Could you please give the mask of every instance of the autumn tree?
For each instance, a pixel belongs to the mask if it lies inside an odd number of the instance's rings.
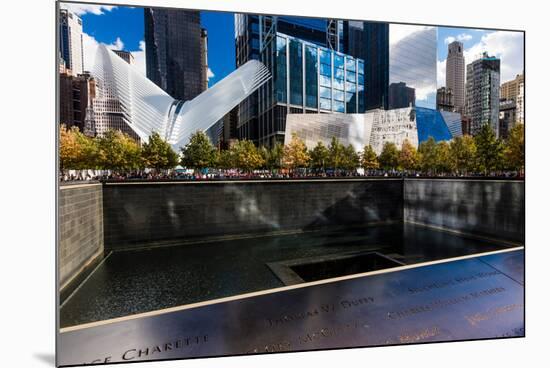
[[[399,162],[399,151],[395,143],[391,142],[385,142],[381,153],[378,159],[381,167],[386,170],[397,169]]]
[[[248,140],[239,140],[231,147],[230,152],[231,159],[234,165],[238,168],[248,172],[261,167],[264,165],[264,160],[261,154],[252,141]]]
[[[190,168],[203,169],[214,165],[216,158],[216,148],[214,147],[205,133],[201,131],[198,131],[191,135],[189,142],[185,146],[181,148],[181,165]]]
[[[172,149],[171,145],[161,138],[157,132],[153,132],[149,137],[148,141],[143,144],[141,152],[144,167],[153,168],[156,170],[162,170],[171,169],[178,165],[179,158],[176,152]]]
[[[439,141],[436,146],[436,171],[440,173],[449,173],[451,170],[451,159],[450,148],[449,144],[445,141]]]
[[[312,168],[324,170],[328,162],[329,156],[329,151],[320,140],[315,147],[309,152],[310,160],[310,164]]]
[[[63,123],[60,128],[60,141],[59,148],[60,168],[62,172],[67,169],[72,169],[76,166],[79,161],[80,157],[80,148],[75,135],[73,129],[67,129]]]
[[[465,135],[453,138],[450,144],[450,168],[454,171],[463,174],[465,174],[471,171],[475,170],[476,146],[475,141],[471,135]]]
[[[518,171],[522,173],[525,165],[524,158],[525,143],[524,136],[524,124],[518,124],[511,129],[510,129],[508,138],[505,145],[504,152],[504,157],[505,167],[508,169]]]
[[[93,169],[98,168],[98,148],[97,141],[85,135],[79,131],[77,127],[72,127],[68,130],[65,125],[61,125],[60,130],[60,144],[59,148],[60,168],[62,172],[67,169]]]
[[[222,169],[231,169],[236,167],[235,158],[232,150],[230,149],[226,149],[228,150],[223,150],[219,151],[217,159],[217,167],[221,168]]]
[[[476,145],[476,159],[477,169],[487,175],[489,172],[501,169],[503,161],[503,146],[501,141],[496,136],[491,126],[488,123],[483,125],[480,132],[474,137]]]
[[[437,154],[437,144],[434,138],[430,136],[426,141],[420,143],[418,150],[420,157],[420,161],[419,165],[421,170],[425,173],[431,173],[436,171],[438,161]]]
[[[292,133],[292,137],[290,143],[284,147],[283,162],[284,166],[294,171],[297,168],[301,168],[306,167],[309,161],[309,155],[305,144],[302,139],[300,139],[296,133]]]
[[[378,169],[379,165],[378,158],[373,148],[369,145],[366,145],[361,155],[361,166],[365,169]]]
[[[332,137],[331,143],[328,149],[328,163],[327,161],[328,166],[336,170],[341,168],[344,160],[344,147],[339,141],[337,137]]]
[[[110,130],[105,133],[103,137],[98,138],[99,159],[100,168],[117,171],[122,171],[141,168],[142,166],[141,153],[141,147],[133,138],[119,130]]]
[[[345,170],[351,171],[357,169],[360,165],[360,159],[359,155],[353,146],[353,145],[349,144],[349,145],[344,147],[343,154],[343,161],[342,165]]]
[[[283,164],[284,149],[284,145],[279,142],[276,142],[271,149],[264,146],[259,150],[264,160],[264,164],[267,169],[271,170],[278,169],[282,168]]]
[[[416,148],[410,143],[408,139],[405,139],[402,144],[402,148],[399,152],[398,159],[398,165],[401,169],[408,170],[415,170],[418,165],[418,156]]]

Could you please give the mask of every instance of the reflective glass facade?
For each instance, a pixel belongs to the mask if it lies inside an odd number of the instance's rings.
[[[200,12],[176,9],[144,8],[144,32],[146,48],[146,73],[147,77],[172,97],[186,101],[193,99],[206,89],[206,66],[204,54],[205,39],[201,30],[201,23]]]
[[[236,66],[239,67],[250,60],[260,60],[260,16],[249,14],[235,14],[235,46]],[[236,110],[237,119],[236,124],[237,137],[245,137],[252,140],[257,140],[258,130],[257,132],[258,120],[258,98],[256,93],[240,103]]]
[[[364,67],[364,61],[336,51],[279,32],[265,44],[261,56],[261,61],[271,70],[274,77],[274,84],[269,82],[259,90],[259,125],[258,144],[271,146],[276,141],[283,142],[285,129],[286,113],[310,113],[327,112],[350,113],[364,112],[364,92],[365,88]]]
[[[437,31],[436,27],[390,24],[389,29],[389,91],[388,102],[393,101],[393,105],[389,104],[388,109],[408,107],[403,104],[411,101],[413,106],[436,109],[437,73]],[[414,98],[413,92],[409,89],[414,89]]]
[[[445,120],[440,111],[426,108],[416,107],[416,118],[418,134],[418,139],[419,143],[428,140],[431,136],[437,141],[449,140],[453,137]]]

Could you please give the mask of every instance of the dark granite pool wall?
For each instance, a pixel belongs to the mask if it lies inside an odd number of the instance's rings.
[[[58,219],[59,231],[59,283],[61,287],[95,258],[103,253],[104,249],[103,216],[103,192],[101,183],[87,184],[61,186],[58,193],[59,207],[59,215]]]
[[[399,179],[355,179],[347,180],[260,181],[252,182],[139,183],[105,184],[103,193],[105,237],[105,248],[118,249],[139,246],[145,246],[158,242],[217,236],[256,234],[278,231],[321,228],[336,226],[385,222],[398,222],[403,220],[403,181]]]
[[[430,225],[500,239],[524,243],[525,221],[524,181],[510,180],[441,179],[440,179],[404,179],[404,217],[405,221]]]

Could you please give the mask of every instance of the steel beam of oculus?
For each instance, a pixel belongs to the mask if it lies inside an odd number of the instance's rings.
[[[146,77],[132,65],[127,63],[112,51],[101,44],[98,48],[92,75],[97,79],[103,95],[120,101],[121,112],[130,126],[142,140],[146,142],[151,132],[158,132],[176,149],[188,143],[190,136],[198,130],[205,131],[221,119],[236,106],[250,95],[271,78],[270,72],[266,66],[257,60],[251,60],[240,67],[223,79],[190,101],[181,101],[173,98]]]

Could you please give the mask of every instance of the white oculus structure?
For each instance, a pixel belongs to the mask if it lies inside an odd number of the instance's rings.
[[[188,143],[190,136],[198,130],[205,131],[221,119],[235,107],[271,78],[268,68],[258,60],[251,60],[193,99],[185,102],[173,98],[142,74],[134,65],[130,65],[104,45],[99,45],[92,74],[96,79],[99,87],[98,100],[111,101],[111,103],[104,103],[109,111],[95,112],[96,131],[99,135],[112,128],[107,124],[101,123],[102,115],[116,115],[118,120],[123,120],[144,143],[153,132],[160,133],[176,150]]]

